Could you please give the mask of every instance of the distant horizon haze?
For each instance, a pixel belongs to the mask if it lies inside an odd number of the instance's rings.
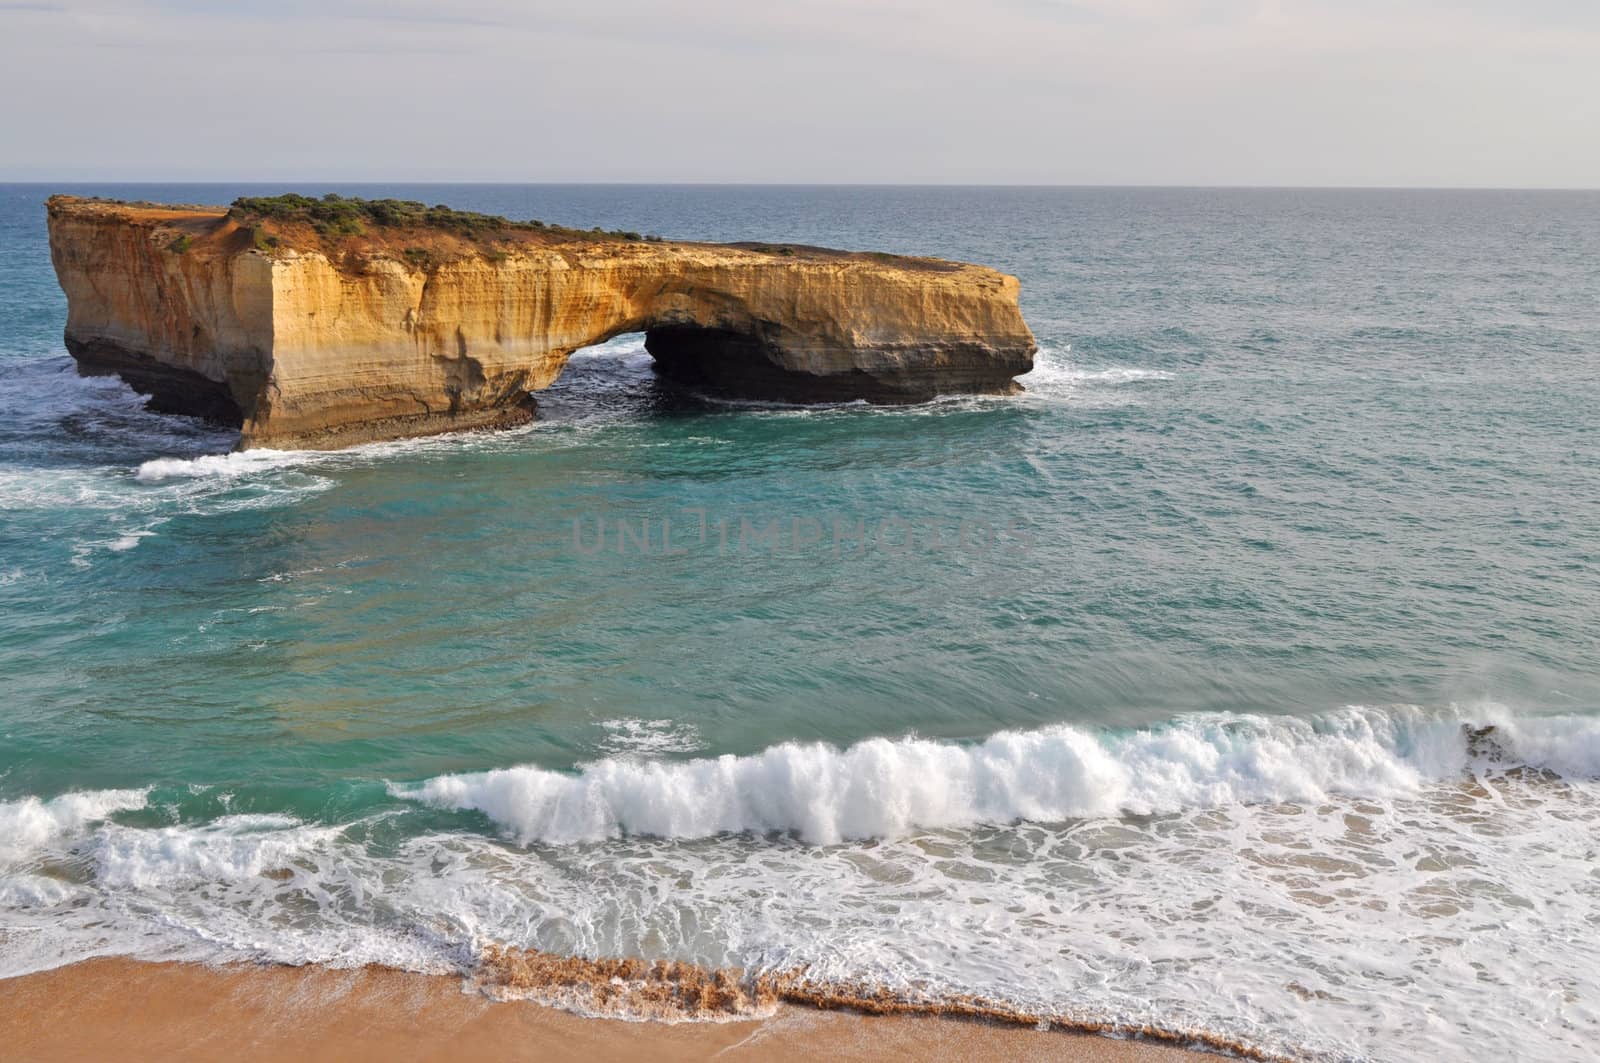
[[[594,0],[578,10],[537,0],[461,0],[444,10],[417,0],[235,0],[38,0],[0,5],[0,182],[331,182],[1090,186],[1095,187],[1593,189],[1600,179],[1600,6],[1568,0],[1530,0],[1513,8],[1480,0],[1350,0],[1001,0],[986,6],[942,0],[824,0],[762,7],[725,0]]]
[[[344,178],[333,180],[310,177],[261,178],[227,177],[175,180],[158,178],[100,179],[64,178],[0,179],[0,185],[77,188],[222,186],[279,187],[287,194],[313,186],[336,190],[380,186],[403,187],[606,187],[630,188],[653,187],[771,189],[791,188],[874,189],[915,188],[941,189],[1039,189],[1084,190],[1352,192],[1600,192],[1600,184],[1589,186],[1535,185],[1311,185],[1110,183],[842,181],[630,181],[588,180],[424,179]]]
[[[542,0],[459,0],[446,10],[417,0],[119,0],[0,0],[0,181],[313,181],[692,184],[996,184],[1014,186],[1600,188],[1600,6],[1568,0],[1531,0],[1516,6],[1442,0],[1000,0],[987,6],[943,0],[821,0],[760,7],[727,0],[593,0],[578,10]]]

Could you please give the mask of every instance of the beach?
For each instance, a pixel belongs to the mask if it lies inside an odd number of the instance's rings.
[[[524,1001],[497,1002],[467,990],[456,977],[418,975],[375,967],[347,970],[312,967],[146,963],[117,959],[98,959],[0,981],[0,1037],[9,1059],[34,1063],[95,1058],[264,1061],[281,1060],[400,1061],[457,1058],[601,1061],[615,1059],[766,1061],[968,1058],[1020,1062],[1049,1059],[1058,1063],[1172,1063],[1196,1055],[1180,1049],[1134,1041],[926,1017],[871,1016],[780,1006],[775,1015],[760,1020],[669,1024],[586,1018]]]
[[[1590,1059],[1600,1023],[1592,932],[1600,920],[1594,845],[1600,822],[1600,315],[1600,192],[1516,191],[449,184],[64,184],[0,186],[0,972],[8,1059],[508,1056],[1127,1058],[1156,1051],[1084,1032],[1299,1060]],[[910,405],[752,401],[701,391],[659,370],[647,326],[575,351],[521,426],[320,449],[239,449],[241,429],[161,412],[119,376],[81,376],[88,324],[121,304],[80,285],[76,324],[51,253],[49,196],[227,206],[288,193],[379,223],[394,210],[582,229],[596,262],[638,258],[650,292],[670,246],[761,244],[781,275],[823,276],[812,248],[859,249],[852,276],[927,280],[903,263],[934,255],[1018,278],[1021,315],[1039,346],[1016,394],[953,394]],[[293,322],[328,321],[335,293],[390,277],[424,319],[539,249],[486,244],[459,261],[400,229],[350,240],[322,304],[286,301]],[[200,309],[236,290],[208,262],[265,270],[294,248],[264,223],[225,247],[174,235],[88,264],[95,279],[138,261]],[[545,333],[531,300],[492,297],[404,361],[431,388],[493,377],[495,344]],[[374,299],[337,341],[403,330],[410,304]],[[149,312],[184,350],[209,328]],[[604,332],[616,307],[577,300],[571,312]],[[95,228],[60,249],[122,246]],[[583,338],[550,323],[552,351]]]

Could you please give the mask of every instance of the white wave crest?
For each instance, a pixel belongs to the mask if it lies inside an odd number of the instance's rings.
[[[135,478],[142,482],[153,483],[182,478],[217,478],[230,479],[285,467],[303,464],[316,458],[303,452],[260,449],[220,454],[208,454],[190,458],[161,458],[145,461],[136,469]]]
[[[631,835],[696,838],[726,833],[793,832],[808,843],[833,844],[845,839],[897,837],[917,829],[1161,813],[1248,803],[1321,803],[1333,793],[1383,799],[1412,795],[1429,782],[1461,773],[1472,758],[1467,727],[1461,719],[1430,717],[1417,710],[1382,711],[1355,708],[1312,720],[1255,716],[1210,716],[1181,719],[1168,727],[1128,734],[1096,734],[1069,726],[997,734],[974,746],[910,738],[869,740],[843,750],[827,745],[785,743],[753,755],[677,762],[613,758],[587,764],[575,775],[528,766],[438,777],[413,787],[393,787],[395,795],[448,808],[481,811],[522,843],[570,844]],[[1520,761],[1587,776],[1600,764],[1600,724],[1590,719],[1505,722],[1495,739]]]
[[[1075,363],[1070,357],[1070,347],[1061,349],[1045,346],[1038,351],[1033,370],[1017,379],[1034,399],[1068,399],[1081,400],[1086,392],[1099,393],[1102,399],[1110,400],[1114,388],[1119,385],[1169,381],[1176,378],[1171,371],[1132,366],[1113,365],[1090,368]],[[1127,395],[1117,401],[1127,401]]]
[[[1175,375],[1169,371],[1129,367],[1110,367],[1096,370],[1084,369],[1062,371],[1062,376],[1067,379],[1088,382],[1119,383],[1146,381],[1165,381],[1174,379]]]
[[[206,454],[188,458],[170,457],[151,459],[139,464],[134,474],[137,481],[150,484],[187,480],[228,482],[242,479],[261,478],[270,473],[292,473],[302,478],[296,486],[321,491],[334,482],[318,474],[331,469],[349,468],[366,462],[418,457],[433,453],[451,453],[467,445],[475,449],[515,446],[522,436],[541,427],[541,421],[522,426],[489,433],[449,433],[442,435],[369,443],[333,451],[256,449]]]
[[[124,552],[136,548],[142,539],[156,535],[154,528],[146,528],[129,531],[107,544],[108,549],[115,552]]]
[[[395,815],[401,834],[373,828],[392,808],[339,824],[260,814],[140,827],[102,820],[106,809],[143,804],[143,794],[120,792],[0,805],[0,838],[48,813],[24,862],[0,873],[0,978],[105,954],[216,962],[246,960],[471,973],[485,943],[579,956],[664,958],[757,971],[803,969],[816,978],[916,994],[969,993],[1072,1019],[1207,1029],[1295,1058],[1419,1060],[1480,1054],[1582,1059],[1596,1004],[1589,937],[1550,930],[1600,921],[1600,890],[1589,860],[1600,815],[1600,718],[1514,716],[1502,710],[1351,709],[1313,720],[1200,714],[1132,734],[1054,727],[964,745],[911,738],[831,746],[783,745],[749,757],[644,761],[636,748],[573,775],[524,769],[442,778],[396,792],[454,807],[486,809],[517,836],[637,833],[599,846],[523,848],[424,816]],[[814,838],[907,831],[906,837],[824,847],[736,831],[771,828]],[[962,831],[988,817],[1025,822]],[[1177,815],[1078,816],[1176,809]]]
[[[79,833],[88,825],[105,819],[118,812],[142,808],[146,804],[147,790],[102,790],[64,794],[45,802],[31,795],[16,801],[0,803],[0,865],[12,864],[28,857],[56,838]]]
[[[279,815],[231,815],[200,827],[173,827],[151,830],[107,827],[98,833],[95,856],[97,881],[108,887],[153,888],[193,881],[238,881],[266,874],[292,875],[294,862],[304,854],[323,847],[340,832],[339,828],[310,827],[291,817]]]

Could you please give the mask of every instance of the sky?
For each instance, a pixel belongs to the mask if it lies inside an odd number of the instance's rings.
[[[0,4],[0,180],[527,181],[1548,187],[1600,187],[1600,4],[1589,0],[1078,0],[422,0],[41,0]]]

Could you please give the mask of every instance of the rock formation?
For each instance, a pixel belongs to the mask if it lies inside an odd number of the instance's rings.
[[[83,372],[117,372],[159,409],[239,424],[242,447],[331,448],[367,441],[521,422],[532,414],[530,394],[553,383],[572,352],[626,332],[643,331],[659,372],[706,392],[792,401],[915,402],[950,393],[1007,393],[1031,367],[1035,343],[1019,313],[1017,279],[979,266],[929,259],[784,246],[666,242],[629,233],[588,233],[388,201],[326,201],[241,200],[234,209],[130,204],[56,196],[48,202],[50,251],[69,305],[65,342]]]

